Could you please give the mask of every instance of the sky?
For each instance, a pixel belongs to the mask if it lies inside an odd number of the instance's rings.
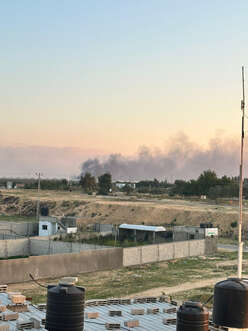
[[[241,88],[241,66],[246,64],[248,58],[247,27],[248,2],[244,0],[211,0],[207,1],[199,0],[52,0],[2,0],[0,4],[0,39],[1,43],[0,62],[0,108],[1,112],[0,131],[0,177],[29,175],[42,170],[47,177],[56,176],[69,176],[79,173],[81,162],[93,157],[107,158],[111,154],[120,154],[127,158],[135,158],[144,146],[154,153],[167,153],[173,144],[173,136],[184,135],[201,149],[212,149],[211,140],[222,137],[229,143],[230,139],[239,143],[241,114],[240,110]],[[236,172],[235,164],[232,173]]]

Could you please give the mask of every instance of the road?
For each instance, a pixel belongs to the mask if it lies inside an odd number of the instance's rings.
[[[224,249],[230,251],[236,251],[238,250],[238,246],[237,245],[223,244],[218,244],[218,249]],[[244,252],[248,252],[248,247],[246,246],[244,246],[243,250]]]

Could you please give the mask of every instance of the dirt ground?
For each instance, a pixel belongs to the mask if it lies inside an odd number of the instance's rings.
[[[86,295],[87,299],[95,299],[119,297],[127,297],[158,296],[163,294],[175,296],[177,294],[184,293],[185,297],[192,294],[198,289],[213,287],[214,284],[230,276],[235,276],[237,263],[236,256],[237,252],[218,252],[215,256],[209,257],[198,257],[183,259],[123,268],[115,270],[77,275],[79,279],[78,285],[86,287]],[[46,302],[46,289],[32,282],[13,284],[9,285],[9,291],[20,292],[29,297],[33,297],[33,303]],[[248,253],[244,253],[244,275],[248,274]],[[57,284],[59,279],[48,279],[39,281],[42,284]]]
[[[235,201],[228,201],[224,204],[216,204],[211,202],[168,199],[150,198],[140,198],[129,196],[113,196],[109,197],[95,196],[91,196],[77,192],[40,191],[41,206],[48,206],[51,216],[73,216],[78,217],[80,224],[99,223],[109,223],[113,224],[130,223],[139,224],[141,223],[155,225],[173,223],[175,225],[198,225],[204,222],[210,222],[219,227],[221,231],[225,232],[231,229],[230,224],[238,220],[238,207]],[[37,195],[37,191],[33,190],[15,190],[9,191],[5,190],[0,193],[0,214],[9,215],[17,215],[30,216],[35,214]],[[247,202],[244,202],[244,224],[248,226],[248,209]]]

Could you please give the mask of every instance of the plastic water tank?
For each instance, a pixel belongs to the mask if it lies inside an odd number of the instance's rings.
[[[228,278],[229,279],[216,283],[214,291],[213,319],[213,321],[216,325],[220,326],[236,328],[242,328],[240,329],[248,328],[248,279]]]
[[[54,285],[48,286],[47,295],[47,301],[46,322],[45,326],[46,330],[53,331],[80,331],[84,330],[84,313],[85,293],[85,289],[81,287],[74,286],[74,282],[69,280],[65,280],[61,279],[58,286]]]
[[[177,331],[208,331],[209,319],[209,315],[208,311],[201,303],[197,302],[193,302],[189,301],[184,303],[180,307],[177,313]]]

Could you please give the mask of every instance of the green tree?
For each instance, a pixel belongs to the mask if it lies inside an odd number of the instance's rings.
[[[134,190],[129,184],[126,184],[122,189],[123,192],[126,192],[127,195],[131,194]]]
[[[91,175],[91,174],[87,172],[84,176],[81,176],[80,183],[83,189],[86,193],[90,193],[95,192],[97,187],[95,177]]]
[[[201,174],[197,180],[199,189],[199,194],[208,194],[210,188],[214,186],[218,185],[218,180],[217,176],[215,172],[210,170],[206,170]]]
[[[112,178],[110,173],[106,173],[98,177],[98,188],[99,186],[98,194],[104,195],[108,195],[110,192],[112,188]]]

